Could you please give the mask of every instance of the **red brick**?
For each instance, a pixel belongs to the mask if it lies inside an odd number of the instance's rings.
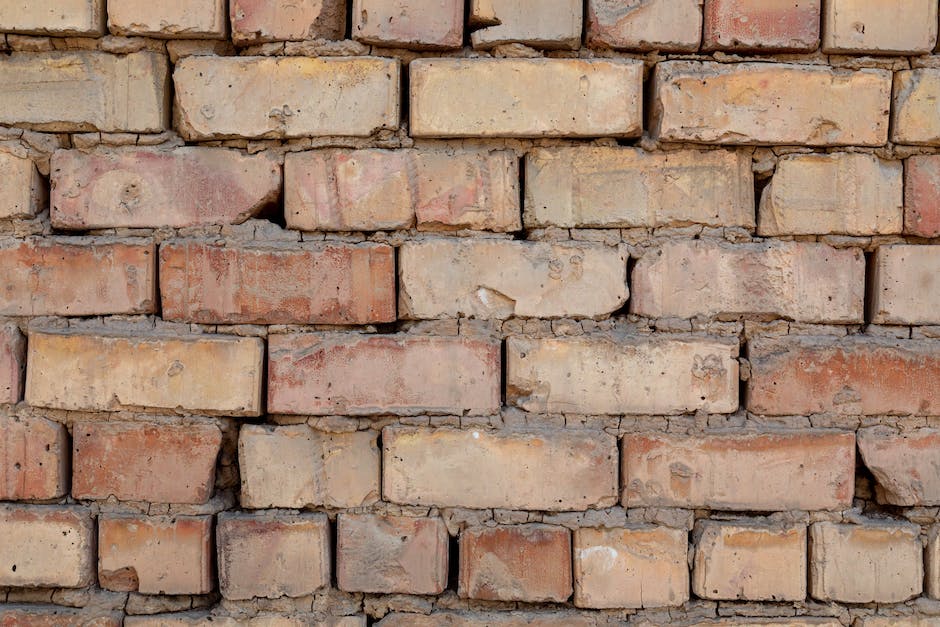
[[[11,324],[0,325],[0,404],[13,403],[18,403],[22,396],[25,366],[26,348],[25,338],[16,326]]]
[[[0,507],[0,568],[0,587],[34,587],[79,588],[94,584],[94,521],[89,511],[75,507],[43,506],[18,506],[6,505]]]
[[[230,13],[232,28],[232,38],[236,44],[244,44],[283,40],[326,39],[342,39],[345,31],[346,12],[344,0],[230,0]]]
[[[61,497],[68,492],[68,434],[65,425],[38,417],[14,417],[2,416],[0,420],[0,500],[52,499]]]
[[[907,159],[905,166],[904,233],[924,237],[940,237],[940,155],[917,155]]]
[[[160,245],[160,285],[164,319],[209,324],[251,323],[268,324],[360,324],[390,322],[396,319],[395,272],[395,253],[389,245],[351,244],[266,246],[233,244],[225,246],[203,241],[177,241]]]
[[[704,0],[704,29],[703,48],[709,50],[723,50],[769,52],[794,52],[815,50],[819,46],[820,30],[821,0]]]
[[[935,470],[940,467],[940,431],[926,428],[899,432],[891,427],[879,426],[860,429],[857,434],[859,452],[864,463],[876,481],[875,490],[878,502],[901,506],[940,506],[940,476]]]
[[[118,612],[113,612],[65,608],[56,606],[36,605],[31,604],[22,606],[7,606],[0,610],[0,626],[7,627],[122,627],[122,615]]]

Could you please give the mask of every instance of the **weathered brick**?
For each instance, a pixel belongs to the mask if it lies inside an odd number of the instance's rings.
[[[213,591],[213,553],[211,549],[212,516],[135,516],[101,515],[98,522],[98,582],[103,589],[123,592],[139,592],[143,594],[204,594]]]
[[[108,24],[111,34],[127,36],[144,36],[162,38],[226,38],[228,29],[228,16],[226,0],[162,0],[157,3],[147,0],[107,0]]]
[[[438,0],[431,2],[416,0],[352,0],[352,37],[364,43],[388,47],[397,47],[423,49],[438,49],[459,48],[463,41],[464,3],[460,0]]]
[[[758,213],[758,234],[768,236],[816,234],[838,234],[862,236],[900,233],[903,227],[903,165],[901,161],[887,161],[872,155],[860,153],[835,153],[831,154],[794,154],[780,159],[770,185],[763,190]]]
[[[19,402],[22,397],[25,366],[26,341],[23,335],[14,324],[2,324],[0,328],[0,404],[13,403]]]
[[[618,0],[587,0],[587,44],[596,46],[646,51],[653,50],[677,52],[697,50],[701,41],[702,21],[701,0],[647,0],[643,2]]]
[[[237,44],[248,44],[282,40],[327,39],[343,39],[345,31],[346,15],[344,0],[230,0],[230,10],[233,40]]]
[[[888,426],[879,426],[860,429],[857,434],[859,452],[864,463],[876,480],[875,491],[878,502],[902,506],[923,506],[940,505],[940,478],[934,469],[940,466],[940,431],[928,428],[900,432]]]
[[[940,146],[940,118],[936,113],[936,104],[940,96],[940,68],[918,68],[911,70],[902,70],[895,73],[893,97],[894,103],[892,110],[892,141],[901,144],[923,145]]]
[[[807,561],[807,534],[805,525],[773,525],[757,523],[701,521],[696,524],[694,562],[692,581],[693,592],[701,599],[767,601],[803,601],[806,597]]]
[[[820,26],[821,0],[704,0],[704,21],[703,48],[709,50],[769,52],[806,52],[816,50],[820,41]]]
[[[784,318],[803,322],[830,323],[862,323],[864,311],[865,261],[860,249],[837,249],[818,243],[769,241],[760,243],[732,244],[717,240],[675,240],[664,243],[659,249],[647,251],[633,269],[631,312],[650,317],[674,317],[717,316],[723,319],[733,319],[745,316]]]
[[[547,611],[532,612],[524,611],[462,612],[440,611],[427,615],[404,613],[391,613],[376,624],[382,627],[599,627],[598,617],[584,613],[569,612],[557,609],[552,609]]]
[[[932,0],[826,0],[823,13],[823,34],[822,47],[824,53],[915,54],[932,52],[937,42],[938,28],[938,4]]]
[[[863,524],[837,524],[819,521],[810,526],[810,594],[816,600],[852,603],[887,603],[902,602],[921,593],[923,586],[923,547],[919,536],[920,527],[909,523],[889,522],[867,522]]]
[[[240,431],[238,450],[241,482],[241,507],[251,509],[274,507],[297,508],[320,506],[335,508],[352,508],[370,505],[380,498],[380,455],[377,445],[377,432],[327,433],[314,430],[305,425],[274,427],[259,425],[243,425]]]
[[[431,595],[440,594],[447,586],[449,539],[443,519],[394,516],[357,515],[348,513],[337,516],[337,584],[339,589],[349,592],[420,594]]]
[[[0,4],[0,31],[39,35],[74,36],[101,36],[105,31],[106,13],[104,0],[7,0]]]
[[[57,315],[78,316],[113,314],[153,313],[156,309],[156,250],[153,242],[146,240],[116,242],[92,238],[31,238],[24,240],[8,239],[0,243],[0,272],[4,277],[0,298],[0,315],[23,316]]]
[[[84,609],[74,609],[51,605],[30,604],[21,606],[5,605],[0,610],[0,625],[11,627],[122,627],[122,616],[120,612],[110,612],[106,610]]]
[[[52,158],[51,220],[54,228],[79,230],[122,227],[157,228],[241,223],[278,200],[281,183],[280,164],[271,154],[246,155],[232,150],[197,147],[182,147],[173,149],[125,148],[114,150],[99,150],[90,153],[74,150],[57,151]]]
[[[506,346],[507,365],[506,402],[531,412],[598,414],[671,414],[701,411],[712,413],[734,413],[738,406],[738,342],[679,336],[675,338],[624,338],[610,339],[599,337],[533,339],[509,337]]]
[[[929,340],[894,340],[863,336],[840,338],[798,337],[786,338],[760,338],[749,342],[750,378],[746,388],[746,404],[749,411],[764,415],[806,415],[828,412],[851,415],[940,415],[940,389],[936,384],[940,371],[940,342]]]
[[[287,334],[269,336],[268,409],[271,413],[314,415],[347,414],[390,414],[452,413],[495,414],[500,406],[500,345],[493,340],[458,337],[437,337],[405,335]]]
[[[476,27],[471,34],[471,43],[475,49],[488,49],[502,44],[521,43],[532,47],[548,49],[578,49],[581,43],[583,2],[579,0],[550,0],[539,5],[538,9],[513,0],[471,0],[469,18],[471,27]]]
[[[6,87],[0,93],[0,123],[56,132],[92,131],[153,133],[165,130],[169,125],[170,106],[168,100],[169,69],[166,56],[151,52],[140,52],[124,55],[115,55],[91,51],[38,53],[14,53],[0,60],[0,83]]]
[[[35,164],[31,159],[0,151],[0,219],[17,218],[29,218],[34,216],[44,208],[46,196],[45,184]]]
[[[925,554],[925,568],[926,572],[925,585],[925,591],[928,596],[934,599],[940,599],[940,525],[935,524],[929,528],[927,544]],[[889,623],[875,627],[890,627]],[[916,624],[912,627],[919,627]],[[927,627],[936,627],[927,625]]]
[[[68,433],[64,425],[41,417],[20,417],[0,416],[0,500],[52,499],[61,497],[68,492],[69,463],[68,450]]]
[[[200,612],[164,614],[149,616],[127,616],[124,621],[124,627],[366,627],[366,616],[329,616],[293,614],[289,615],[265,613],[260,613],[254,616],[221,616],[216,613]]]
[[[873,319],[875,323],[911,325],[924,324],[940,324],[940,245],[931,246],[898,244],[879,247],[875,252],[874,259],[872,303]]]
[[[754,188],[750,156],[741,152],[684,150],[662,153],[654,153],[634,148],[588,147],[536,148],[527,152],[525,168],[525,224],[529,228],[555,226],[565,228],[654,227],[691,224],[754,227]]]
[[[219,515],[217,530],[219,581],[222,596],[229,600],[245,600],[254,597],[276,598],[284,596],[295,597],[310,595],[330,582],[330,536],[329,521],[324,514],[291,514],[266,512],[261,514],[224,513]]]
[[[629,507],[671,507],[766,511],[844,509],[851,505],[854,492],[855,458],[855,434],[829,431],[779,431],[763,433],[720,433],[697,436],[654,434],[627,434],[622,439],[622,460],[623,504]]]
[[[641,608],[679,606],[689,600],[689,571],[687,559],[688,539],[686,530],[665,527],[638,526],[626,528],[581,528],[574,531],[574,604],[579,607],[592,608]]]
[[[940,155],[916,155],[907,159],[905,164],[904,233],[912,235],[931,238],[940,237]]]
[[[0,546],[0,586],[75,588],[92,585],[94,581],[94,522],[88,511],[77,507],[45,506],[25,506],[3,505],[0,509],[0,537],[4,538]]]
[[[399,250],[399,317],[409,319],[419,319],[463,316],[480,318],[537,317],[581,317],[604,316],[622,307],[629,294],[626,281],[627,250],[623,247],[611,247],[599,244],[530,242],[489,239],[439,239],[405,242]]]
[[[685,61],[668,61],[657,64],[654,75],[654,94],[652,134],[660,140],[726,144],[794,144],[816,146],[837,146],[846,145],[881,146],[887,141],[891,91],[891,72],[878,69],[844,70],[819,66],[776,63],[728,63]]]
[[[830,618],[819,618],[800,616],[799,617],[773,618],[744,617],[740,618],[723,618],[715,620],[698,620],[681,623],[683,627],[839,627],[843,625],[838,619]],[[658,627],[656,622],[641,621],[637,623],[637,627]]]
[[[940,618],[931,616],[915,615],[917,616],[860,616],[856,621],[857,627],[940,627]]]
[[[410,98],[410,133],[416,137],[585,137],[604,136],[635,137],[642,132],[642,63],[624,59],[616,60],[480,58],[470,59],[426,59],[413,60],[409,66],[411,87]]]
[[[256,416],[261,414],[261,402],[263,342],[257,338],[216,335],[175,336],[158,334],[128,335],[43,331],[30,332],[28,348],[26,399],[33,406],[75,410],[110,411],[128,408],[148,407],[217,413],[233,416]]]
[[[608,507],[616,502],[617,450],[615,438],[605,433],[588,431],[499,432],[388,427],[383,430],[383,493],[386,500],[397,503],[438,507],[497,508],[561,511]]]
[[[463,531],[460,536],[458,593],[459,597],[486,600],[541,602],[565,602],[572,593],[572,556],[570,531],[566,528],[541,524],[527,524],[511,526],[469,528]]]

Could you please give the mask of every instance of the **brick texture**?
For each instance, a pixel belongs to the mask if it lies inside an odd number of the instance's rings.
[[[930,52],[937,43],[938,26],[937,21],[938,5],[930,0],[903,1],[899,0],[826,0],[823,14],[823,51],[829,53],[914,54]]]
[[[0,23],[3,31],[27,34],[65,36],[100,36],[104,34],[106,17],[105,0],[33,0],[28,2],[5,2],[0,8]]]
[[[581,40],[583,3],[576,0],[550,0],[537,12],[522,4],[511,0],[471,0],[469,16],[471,26],[478,26],[471,34],[471,43],[475,49],[488,49],[501,45],[516,43],[543,49],[578,49]]]
[[[161,38],[223,38],[227,35],[228,17],[225,0],[166,0],[156,5],[144,0],[108,0],[108,25],[111,32],[116,35],[138,35]]]
[[[880,246],[874,257],[872,306],[874,322],[886,324],[940,324],[940,250],[940,246],[899,245]]]
[[[713,50],[775,52],[799,52],[816,50],[820,41],[820,15],[822,0],[704,0],[704,19],[703,48]]]
[[[52,506],[23,506],[7,504],[0,508],[0,533],[4,539],[0,552],[0,585],[13,588],[34,587],[80,588],[94,583],[94,521],[87,511],[74,507]]]
[[[5,324],[0,327],[0,404],[17,403],[22,398],[25,368],[26,345],[25,338],[18,328],[12,324]]]
[[[352,21],[351,30],[354,38],[365,43],[394,48],[438,49],[459,48],[463,41],[464,4],[459,0],[439,0],[435,2],[424,2],[413,0],[350,0],[352,5]]]
[[[301,40],[310,38],[341,39],[345,30],[346,15],[344,2],[340,0],[229,0],[233,42],[237,44],[245,44],[284,40]]]
[[[0,219],[17,218],[29,218],[34,216],[42,210],[48,192],[35,163],[30,159],[9,153],[0,152]]]
[[[624,3],[619,0],[587,0],[587,42],[592,46],[641,51],[656,50],[667,52],[688,52],[697,50],[701,39],[702,23],[702,3],[697,0],[652,0],[642,3]]]
[[[919,155],[907,159],[905,163],[904,202],[904,233],[925,237],[940,237],[940,196],[937,191],[940,186],[940,158],[932,155]]]
[[[907,432],[900,432],[888,426],[860,428],[857,435],[859,451],[862,461],[875,478],[877,498],[880,502],[903,506],[940,505],[940,484],[932,470],[940,453],[940,432],[933,429],[918,429]]]
[[[933,104],[940,93],[940,69],[928,68],[899,71],[894,82],[894,104],[892,108],[892,141],[902,144],[924,145],[935,146],[940,145],[940,124],[933,115]]]
[[[68,445],[68,431],[64,425],[44,418],[24,418],[0,416],[0,500],[55,499],[68,493],[69,468]]]

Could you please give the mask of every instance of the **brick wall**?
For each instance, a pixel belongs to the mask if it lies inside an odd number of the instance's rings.
[[[936,627],[940,616],[940,71],[936,0],[315,0],[0,0],[0,343],[0,625],[7,627],[365,627],[759,626]]]

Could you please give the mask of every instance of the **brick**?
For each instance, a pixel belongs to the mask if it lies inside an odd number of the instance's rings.
[[[777,618],[758,618],[754,617],[738,618],[726,618],[715,620],[705,620],[682,623],[683,627],[839,627],[843,624],[837,619],[818,618],[799,616],[800,617]],[[653,627],[655,623],[645,622],[637,623],[638,627]]]
[[[102,36],[105,32],[106,13],[104,0],[7,0],[0,5],[0,29],[4,32],[12,32],[37,35],[75,36]]]
[[[924,616],[914,616],[908,617],[892,616],[888,617],[880,616],[863,616],[857,620],[858,627],[938,627],[940,624],[940,618]]]
[[[823,34],[822,47],[824,53],[913,54],[931,53],[937,43],[938,27],[938,4],[932,0],[826,0],[823,13]]]
[[[258,416],[261,412],[261,401],[263,342],[258,338],[217,335],[174,336],[158,334],[130,335],[37,331],[30,334],[28,348],[26,398],[29,405],[71,410],[109,411],[146,407],[184,410],[233,416]]]
[[[511,526],[469,528],[460,534],[458,597],[485,600],[540,602],[565,602],[572,593],[572,552],[570,531],[566,528],[540,524],[527,524]]]
[[[75,150],[57,151],[52,158],[51,220],[54,228],[81,230],[118,227],[151,228],[236,224],[243,222],[278,201],[281,184],[280,166],[276,158],[267,153],[249,156],[233,150],[197,147],[181,147],[173,149],[127,148],[86,152]]]
[[[625,528],[581,528],[574,531],[574,604],[579,607],[600,609],[617,608],[646,608],[680,606],[689,600],[689,571],[687,559],[688,539],[686,530],[665,527],[636,526]]]
[[[160,38],[226,38],[228,30],[228,17],[226,0],[163,0],[157,4],[147,0],[108,0],[108,25],[112,34],[126,36],[144,36]]]
[[[746,407],[751,412],[764,415],[808,415],[822,413],[833,413],[847,415],[940,415],[940,391],[935,384],[940,372],[940,343],[932,340],[894,340],[860,336],[840,338],[796,337],[786,338],[762,338],[749,343],[751,374],[746,389]]]
[[[99,551],[98,574],[99,585],[104,589],[120,592],[138,592],[142,594],[204,594],[213,591],[213,553],[211,547],[212,516],[123,516],[102,514],[98,522],[98,543]]]
[[[88,511],[77,507],[57,506],[26,506],[4,505],[0,507],[0,535],[4,540],[0,545],[0,586],[76,588],[94,585],[94,522]]]
[[[274,413],[313,415],[349,414],[353,415],[446,413],[492,414],[498,412],[500,405],[500,346],[493,340],[458,337],[437,337],[405,335],[287,334],[269,336],[268,411]]]
[[[940,324],[940,245],[931,246],[898,244],[879,247],[875,252],[874,259],[872,304],[873,320],[876,324],[899,324],[906,325],[929,324]]]
[[[274,598],[307,596],[330,583],[330,533],[329,522],[325,514],[291,514],[266,512],[261,514],[224,513],[219,515],[217,530],[219,581],[221,594],[226,600],[247,600],[253,597]]]
[[[692,224],[754,228],[754,188],[750,156],[741,152],[680,150],[663,153],[654,153],[634,148],[586,147],[536,148],[527,152],[525,168],[525,224],[530,228],[557,226],[563,228],[655,227]]]
[[[189,56],[177,63],[173,78],[176,90],[176,111],[178,130],[185,139],[192,140],[247,137],[256,138],[289,138],[309,136],[369,136],[380,129],[397,129],[399,122],[399,64],[397,60],[367,57],[227,57]],[[267,86],[262,91],[256,87],[260,84]]]
[[[518,611],[464,612],[436,611],[428,615],[402,613],[390,613],[377,623],[381,627],[599,627],[598,617],[584,613],[578,613],[555,609],[547,611],[532,612]]]
[[[0,219],[17,218],[30,218],[41,212],[45,205],[46,195],[45,184],[35,164],[31,159],[0,151]]]
[[[161,614],[150,616],[127,616],[124,621],[125,627],[292,627],[366,627],[366,618],[362,616],[350,616],[330,617],[260,613],[254,616],[221,616],[215,613],[201,612],[189,612],[187,613]]]
[[[155,423],[82,421],[73,424],[73,457],[72,496],[76,499],[106,499],[113,497],[122,501],[199,504],[207,502],[213,493],[216,460],[220,451],[222,435],[218,425],[208,422],[191,424],[168,422]]]
[[[230,11],[232,31],[232,38],[236,45],[250,44],[284,40],[293,41],[308,39],[343,39],[345,33],[346,13],[344,0],[230,0]]]
[[[118,612],[97,611],[93,609],[73,609],[50,605],[29,604],[24,606],[6,605],[0,610],[0,625],[12,627],[122,627],[122,615]]]
[[[501,432],[386,427],[383,431],[383,493],[386,500],[396,503],[437,507],[500,508],[520,510],[577,511],[611,506],[616,502],[617,456],[616,439],[605,433],[585,431]]]
[[[623,504],[628,507],[679,507],[688,509],[703,508],[722,510],[784,511],[789,510],[841,510],[851,506],[854,490],[855,460],[855,434],[821,430],[817,431],[784,431],[761,433],[720,433],[700,435],[628,434],[622,439],[622,460]]]
[[[926,428],[900,432],[890,427],[879,426],[860,429],[857,434],[858,449],[864,463],[876,480],[875,491],[878,502],[894,505],[911,506],[940,505],[940,479],[933,470],[940,466],[940,431]]]
[[[513,317],[595,317],[612,313],[623,306],[629,294],[626,282],[627,249],[596,244],[531,242],[488,239],[438,239],[405,242],[399,249],[399,318],[420,319],[464,316],[488,319],[497,319]]]
[[[0,404],[15,403],[19,402],[22,396],[25,369],[26,345],[24,336],[14,324],[2,324],[0,328]]]
[[[151,240],[107,241],[95,238],[30,238],[23,240],[8,240],[0,242],[0,274],[6,276],[0,296],[0,315],[21,316],[61,315],[66,316],[84,316],[106,314],[154,313],[156,309],[156,248]]]
[[[675,240],[664,243],[658,250],[647,251],[633,269],[631,312],[650,317],[676,317],[715,316],[725,319],[753,316],[789,319],[802,322],[829,323],[862,323],[864,312],[865,261],[860,249],[837,249],[818,243],[769,241],[758,243],[732,244],[718,240]]]
[[[471,45],[477,49],[487,49],[504,44],[519,43],[532,47],[547,49],[578,49],[581,43],[583,2],[576,0],[552,0],[542,3],[536,10],[513,0],[471,0],[469,18],[471,26],[477,28],[471,32]]]
[[[810,595],[817,600],[851,603],[891,603],[904,601],[920,594],[923,587],[923,547],[919,536],[921,527],[909,523],[887,522],[867,522],[863,524],[837,524],[819,521],[810,526]]]
[[[115,55],[91,51],[14,53],[0,60],[0,84],[7,86],[0,94],[0,124],[13,125],[54,132],[88,131],[158,133],[168,128],[170,108],[168,97],[169,71],[167,57],[153,52],[140,52],[124,55]]]
[[[460,0],[436,0],[432,2],[417,0],[352,0],[352,37],[363,43],[389,47],[424,49],[439,49],[460,48],[463,40],[464,3]]]
[[[533,59],[493,58],[458,59],[427,59],[417,59],[410,63],[410,133],[416,137],[589,137],[602,136],[635,137],[642,132],[642,64],[632,60]]]
[[[41,417],[22,417],[0,416],[0,500],[40,500],[60,498],[68,492],[69,470],[68,433],[64,425]]]
[[[764,601],[803,601],[806,597],[807,561],[807,534],[805,525],[775,525],[755,523],[699,521],[695,529],[695,546],[692,585],[693,592],[701,599]]]
[[[679,336],[675,339],[649,338],[619,338],[615,340],[598,337],[532,339],[508,337],[506,348],[507,373],[506,402],[530,412],[594,414],[671,414],[704,411],[710,413],[734,413],[738,406],[738,341],[723,341]]]
[[[646,51],[685,52],[697,51],[700,45],[702,26],[701,0],[648,0],[640,2],[633,0],[588,0],[586,7],[587,13],[587,42],[589,46]]]
[[[337,586],[342,591],[388,594],[394,593],[435,595],[442,593],[447,586],[449,538],[443,519],[342,513],[337,517]]]
[[[391,322],[396,319],[395,252],[391,246],[371,244],[348,245],[344,244],[227,244],[197,240],[176,240],[160,245],[160,284],[163,319],[211,324],[362,324]]]
[[[925,568],[926,572],[925,585],[925,591],[928,596],[933,599],[940,599],[940,525],[935,524],[929,528],[927,543],[925,554]],[[889,623],[878,627],[890,627]]]
[[[768,236],[818,234],[837,234],[863,236],[900,233],[903,227],[903,165],[901,161],[887,161],[872,155],[860,153],[790,154],[780,159],[770,184],[763,191],[758,212],[758,234]]]
[[[892,141],[901,144],[940,146],[940,121],[936,114],[936,103],[940,96],[940,69],[930,68],[920,68],[911,70],[896,71],[894,83],[892,117]]]
[[[940,155],[916,155],[907,159],[905,165],[904,231],[906,234],[930,238],[940,237]]]
[[[712,50],[767,52],[808,52],[816,49],[820,41],[820,26],[821,0],[704,0],[704,15],[703,49]]]
[[[670,61],[657,63],[654,75],[653,120],[651,134],[659,140],[723,144],[790,144],[816,146],[881,146],[887,141],[891,85],[891,72],[878,69],[844,70],[818,66],[775,63],[728,63],[685,61]]]

